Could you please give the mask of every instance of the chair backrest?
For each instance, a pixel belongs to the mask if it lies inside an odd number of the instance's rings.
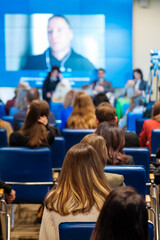
[[[151,154],[156,154],[156,150],[157,150],[159,146],[160,148],[160,129],[154,129],[153,131],[152,129],[151,140]]]
[[[138,137],[141,132],[143,125],[144,121],[150,118],[139,118],[141,119],[136,119],[136,135],[137,133]]]
[[[150,168],[150,153],[148,148],[123,148],[123,150],[127,155],[131,155],[133,157],[135,165],[140,165],[145,167],[146,173],[146,182],[150,182],[149,178]]]
[[[0,103],[0,118],[2,118],[5,114],[5,106],[1,101]]]
[[[5,115],[7,116],[4,116],[3,115],[2,120],[9,122],[13,127],[13,116],[11,116]]]
[[[32,182],[36,183],[38,182],[42,183],[43,182],[52,182],[51,154],[50,148],[41,148],[33,149],[21,147],[9,147],[7,148],[0,148],[0,179],[6,182],[20,182],[22,183],[27,182],[31,183]],[[22,202],[20,203],[30,202],[34,203],[43,202],[45,195],[49,189],[49,185],[31,186],[17,186],[15,184],[13,188],[16,190],[16,203]]]
[[[128,112],[127,117],[127,130],[130,131],[134,131],[135,133],[136,129],[136,119],[142,118],[142,116],[143,112],[139,113],[132,112]]]
[[[15,116],[13,115],[19,111],[19,109],[18,108],[13,106],[14,107],[10,107],[9,110],[9,115],[11,116]]]
[[[0,147],[7,147],[8,146],[7,139],[7,134],[5,129],[1,128],[0,129]]]
[[[55,137],[53,144],[51,146],[51,150],[52,164],[52,168],[62,168],[63,161],[65,156],[65,139],[62,137]]]
[[[124,176],[124,181],[126,185],[126,186],[130,186],[136,189],[137,192],[145,197],[146,193],[146,172],[144,168],[145,167],[139,166],[134,166],[136,165],[131,166],[123,165],[124,166],[114,165],[108,165],[110,166],[105,166],[104,171],[106,172],[120,174]]]
[[[56,120],[60,120],[61,118],[61,112],[63,108],[63,103],[61,102],[50,102],[50,110],[54,115]]]
[[[90,238],[96,223],[94,222],[66,222],[64,223],[60,223],[59,228],[59,232],[60,240],[90,240]],[[148,222],[149,232],[149,240],[153,240],[154,232],[153,228],[153,224],[150,222]]]
[[[91,235],[96,223],[94,222],[64,222],[66,223],[61,223],[59,226],[59,232],[60,240],[89,240],[91,236]]]
[[[63,135],[65,139],[66,151],[67,151],[74,145],[78,143],[82,140],[82,138],[88,134],[92,134],[94,130],[95,129],[63,129],[62,131],[62,135]]]

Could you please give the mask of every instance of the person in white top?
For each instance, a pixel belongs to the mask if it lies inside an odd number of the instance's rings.
[[[95,149],[90,145],[86,143],[79,143],[70,148],[65,157],[60,176],[58,180],[58,184],[47,194],[44,204],[45,208],[44,209],[40,231],[39,240],[59,240],[59,232],[58,227],[61,222],[89,222],[87,221],[95,222],[97,219],[104,202],[111,190],[106,178],[103,170],[103,166]]]

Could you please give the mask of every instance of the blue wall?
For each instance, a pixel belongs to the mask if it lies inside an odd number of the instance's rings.
[[[97,1],[89,0],[60,0],[56,1],[50,0],[8,0],[2,3],[1,2],[0,27],[0,86],[7,86],[16,87],[18,83],[21,76],[37,76],[37,71],[17,71],[5,71],[5,42],[4,19],[5,14],[16,14],[20,13],[25,14],[40,13],[67,14],[104,14],[106,27],[105,32],[105,58],[106,78],[111,81],[114,87],[123,87],[128,78],[131,77],[132,71],[132,20],[133,0],[95,0]]]

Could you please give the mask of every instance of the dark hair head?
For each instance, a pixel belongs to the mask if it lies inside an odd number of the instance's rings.
[[[26,120],[24,126],[28,127],[34,124],[35,123],[37,123],[37,119],[38,120],[40,116],[46,116],[48,119],[49,113],[50,111],[49,106],[47,102],[43,100],[33,100],[31,104],[30,105],[30,109],[28,115],[27,114]]]
[[[99,124],[96,131],[96,134],[102,136],[106,140],[106,144],[108,152],[108,159],[107,163],[110,164],[116,165],[117,164],[121,164],[121,162],[128,160],[128,158],[122,150],[125,144],[125,136],[124,132],[116,123],[112,122],[103,122]]]
[[[100,103],[104,102],[108,102],[109,104],[109,100],[105,93],[99,93],[95,95],[93,99],[93,102],[96,108]]]
[[[148,216],[145,201],[133,188],[129,187],[121,187],[112,191],[106,199],[106,200],[99,216],[96,226],[92,235],[91,240],[105,240],[107,239],[112,240],[149,240],[148,233]]]
[[[101,103],[97,106],[95,111],[96,117],[99,122],[100,123],[104,121],[110,122],[114,122],[115,120],[116,115],[116,111],[114,107],[110,104],[107,102],[103,102]]]
[[[141,70],[142,69],[136,68],[138,69],[134,69],[133,74],[134,75],[135,72],[139,73],[141,76],[142,81],[143,79],[143,74]],[[135,77],[133,77],[133,78],[134,78]]]
[[[46,80],[49,81],[50,81],[50,79],[52,72],[56,71],[55,70],[59,72],[60,74],[60,70],[58,66],[52,66],[51,70],[48,74]]]
[[[39,100],[40,99],[40,95],[39,92],[37,88],[32,88],[28,90],[27,93],[27,100],[29,104],[34,100]]]

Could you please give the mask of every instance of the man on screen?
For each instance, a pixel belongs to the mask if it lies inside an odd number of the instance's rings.
[[[68,21],[65,17],[61,16],[52,16],[48,21],[48,35],[49,47],[44,53],[40,55],[30,56],[29,57],[23,69],[46,69],[51,70],[52,66],[55,65],[59,67],[62,73],[63,72],[70,72],[74,70],[75,71],[90,71],[94,70],[94,65],[86,58],[75,52],[71,47],[71,41],[73,37],[73,33],[70,27],[70,25]]]

